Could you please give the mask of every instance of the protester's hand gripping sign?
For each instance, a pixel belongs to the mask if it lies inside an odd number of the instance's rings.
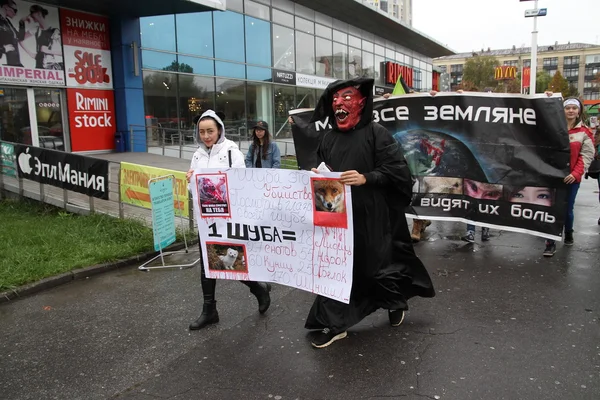
[[[352,202],[350,188],[340,183],[338,173],[317,174],[301,171],[266,169],[231,169],[224,171],[199,169],[192,178],[193,186],[194,211],[198,225],[206,277],[221,279],[248,280],[279,283],[348,303],[352,284],[353,250]]]

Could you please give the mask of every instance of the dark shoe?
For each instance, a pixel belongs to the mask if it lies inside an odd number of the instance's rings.
[[[263,314],[267,311],[270,306],[271,301],[269,293],[271,290],[271,285],[268,283],[260,283],[251,289],[252,294],[256,296],[259,306],[259,314]]]
[[[473,243],[475,242],[474,233],[473,231],[467,231],[467,234],[461,238],[462,240],[467,242],[469,243]]]
[[[600,217],[598,220],[598,225],[600,225]]]
[[[203,305],[203,309],[202,313],[198,319],[189,325],[189,330],[199,330],[207,326],[207,325],[214,324],[219,322],[219,318],[218,313],[216,309],[216,301],[212,303],[206,303]]]
[[[490,240],[490,232],[489,228],[482,228],[482,232],[481,237],[482,242],[486,242]]]
[[[396,327],[401,325],[404,319],[405,314],[404,310],[388,310],[388,315],[391,326]]]
[[[347,337],[347,332],[336,333],[332,331],[328,328],[326,328],[321,331],[314,334],[310,344],[316,348],[324,348],[336,341]]]
[[[565,237],[564,244],[567,246],[572,246],[574,243],[573,231],[565,231]]]
[[[551,257],[555,254],[556,250],[556,246],[555,243],[547,242],[546,243],[546,247],[543,253],[543,256],[546,257]]]

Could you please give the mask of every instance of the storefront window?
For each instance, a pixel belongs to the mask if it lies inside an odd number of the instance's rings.
[[[21,89],[4,87],[0,89],[3,94],[0,98],[0,139],[17,143],[32,145],[32,138],[26,88]]]
[[[178,58],[179,68],[179,72],[199,74],[206,75],[214,75],[214,64],[213,60],[197,58],[196,57],[184,56],[179,55]]]
[[[177,30],[177,48],[179,52],[184,53],[208,57],[213,58],[213,35],[212,12],[202,12],[198,13],[176,14]]]
[[[216,61],[215,66],[216,76],[244,79],[245,79],[245,66],[242,64],[238,64]]]
[[[270,20],[269,7],[261,4],[259,4],[249,0],[245,0],[245,14],[247,14],[261,19]]]
[[[143,68],[161,70],[165,68],[172,68],[172,66],[176,64],[176,54],[158,52],[146,50],[142,50],[142,55],[141,59]],[[170,69],[177,72],[177,68],[176,70]]]
[[[163,50],[172,51],[176,51],[175,26],[175,20],[174,15],[164,15],[162,16],[157,16],[140,18],[141,38],[142,47]]]
[[[274,94],[274,126],[272,132],[273,136],[278,139],[291,137],[291,129],[288,120],[288,112],[296,108],[295,97],[295,88],[290,86],[273,86]]]
[[[273,10],[273,22],[275,22],[279,24],[287,26],[292,27],[294,23],[294,16],[290,14],[274,9]]]
[[[61,90],[53,89],[34,89],[35,107],[37,119],[39,146],[47,148],[65,151],[65,145],[66,141],[64,135],[62,116],[62,111]]]
[[[332,41],[316,37],[316,75],[326,77],[333,77],[333,72]]]
[[[349,79],[359,77],[363,75],[362,64],[362,53],[360,49],[349,47],[348,64],[348,75]]]
[[[179,113],[180,127],[188,141],[193,141],[193,118],[210,109],[214,109],[214,97],[215,91],[214,82],[214,78],[185,75],[178,75],[179,91]]]
[[[323,37],[327,39],[332,39],[332,28],[327,27],[316,23],[315,27],[316,35],[319,36]]]
[[[215,58],[219,59],[243,62],[245,61],[244,40],[244,22],[243,15],[229,11],[224,12],[213,12],[214,22],[214,36]]]
[[[295,53],[294,36],[294,30],[273,24],[273,48],[274,68],[291,70],[295,70],[294,57]]]
[[[362,51],[362,62],[363,76],[369,77],[371,78],[375,78],[374,57],[375,56],[371,53]]]
[[[178,124],[177,99],[177,75],[172,73],[148,71],[143,71],[144,93],[144,101],[146,118],[149,119],[152,126],[156,127],[154,140],[158,140],[163,143],[165,142],[169,143],[171,137],[178,135],[179,124]]]
[[[316,103],[315,90],[306,88],[297,88],[296,101],[296,108],[312,108],[316,107]]]
[[[299,17],[295,17],[295,26],[296,30],[309,34],[314,34],[314,23],[312,22]]]
[[[246,67],[247,75],[247,79],[257,81],[270,81],[272,78],[272,70],[269,68],[264,68],[248,66]]]
[[[222,111],[225,115],[224,123],[227,137],[235,141],[242,137],[246,137],[246,119],[245,104],[246,98],[244,81],[228,79],[216,79],[216,111]]]
[[[251,128],[256,121],[263,120],[268,123],[272,134],[273,124],[273,98],[272,85],[267,84],[253,83],[249,82],[247,85],[247,96],[246,100],[248,116],[248,128]]]
[[[333,77],[339,79],[346,79],[347,73],[347,67],[348,53],[347,46],[333,42]]]
[[[271,54],[271,24],[268,22],[246,16],[246,24],[245,28],[246,34],[246,59],[248,64],[255,64],[270,67],[272,63]]]
[[[346,33],[333,29],[333,40],[340,43],[347,44],[348,36]]]
[[[296,71],[307,74],[315,74],[315,37],[311,35],[296,31]]]
[[[384,57],[376,55],[375,54],[374,61],[374,73],[375,83],[378,84],[384,84],[385,74],[384,66],[383,66],[385,61]]]

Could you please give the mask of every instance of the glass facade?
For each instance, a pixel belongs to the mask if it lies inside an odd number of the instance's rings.
[[[272,82],[273,70],[280,70],[335,79],[343,79],[365,76],[374,78],[377,85],[385,85],[381,65],[388,60],[414,68],[414,90],[427,92],[432,87],[431,59],[342,22],[287,0],[256,1],[244,0],[227,1],[228,11],[169,15],[141,18],[142,58],[146,118],[162,127],[177,132],[192,130],[193,117],[209,108],[226,113],[225,122],[228,134],[245,138],[252,123],[258,119],[268,121],[273,135],[279,138],[291,137],[287,120],[288,111],[296,108],[315,107],[322,90]]]

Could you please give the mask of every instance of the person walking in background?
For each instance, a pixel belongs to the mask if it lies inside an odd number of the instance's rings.
[[[233,141],[225,138],[225,127],[222,121],[223,117],[211,110],[207,110],[198,120],[195,130],[195,136],[199,146],[193,156],[189,170],[185,176],[189,183],[195,171],[199,169],[212,168],[245,168],[243,153]],[[215,297],[216,279],[206,278],[204,267],[201,264],[201,285],[204,299],[202,312],[199,318],[189,325],[189,330],[199,330],[210,324],[220,322],[217,310]],[[250,281],[239,281],[249,287],[252,294],[258,299],[259,313],[264,314],[268,309],[271,303],[269,292],[271,288],[269,284]],[[190,184],[187,189],[193,189]]]
[[[271,140],[271,138],[267,122],[259,120],[253,128],[252,136],[253,140],[247,153],[245,159],[245,164],[246,168],[280,168],[281,164],[281,157],[279,148],[277,144]]]
[[[580,185],[581,179],[591,163],[594,156],[594,139],[590,130],[583,124],[582,120],[583,106],[580,100],[576,98],[567,98],[563,104],[568,127],[571,154],[570,159],[570,174],[565,177],[564,181],[567,185],[567,207],[566,214],[564,244],[570,247],[574,242],[573,230],[574,220],[574,204]],[[552,257],[556,251],[556,245],[554,240],[547,240],[543,256],[548,257]],[[551,93],[546,93],[551,97]]]

